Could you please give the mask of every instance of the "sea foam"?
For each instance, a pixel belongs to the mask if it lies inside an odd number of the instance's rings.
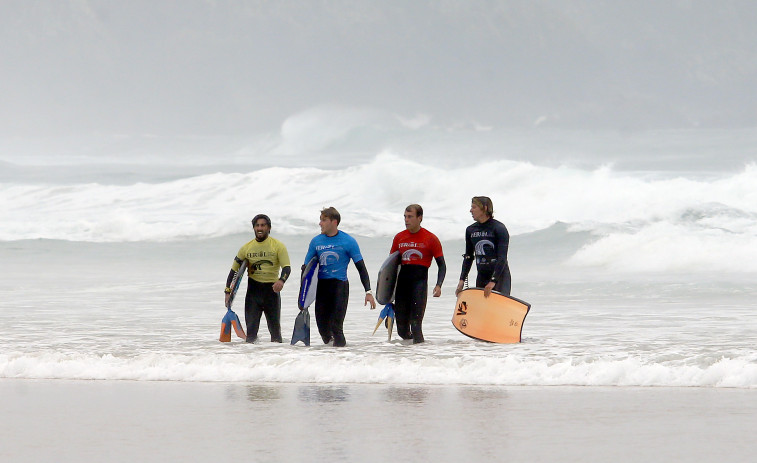
[[[166,381],[280,382],[295,383],[366,383],[397,384],[534,386],[663,386],[756,388],[757,384],[757,366],[753,358],[723,358],[710,364],[702,365],[684,362],[652,363],[639,358],[589,360],[580,358],[556,360],[528,358],[516,353],[496,356],[471,355],[451,356],[426,354],[422,356],[371,355],[350,350],[339,354],[322,350],[304,350],[296,347],[253,355],[229,352],[222,353],[188,354],[143,353],[129,358],[108,354],[39,352],[35,354],[10,353],[0,354],[0,378]]]
[[[471,219],[468,210],[471,196],[485,194],[493,198],[496,218],[504,222],[513,236],[546,229],[558,222],[568,224],[570,231],[588,231],[595,237],[568,262],[580,266],[603,266],[613,269],[664,271],[703,265],[720,270],[756,271],[757,222],[757,167],[751,164],[739,172],[713,179],[674,178],[651,178],[603,167],[592,170],[564,167],[544,167],[525,162],[495,160],[458,168],[417,162],[387,151],[366,163],[338,169],[307,167],[268,167],[245,173],[214,173],[164,182],[121,185],[90,183],[68,185],[0,183],[0,240],[43,239],[101,242],[142,241],[166,241],[207,238],[249,232],[249,218],[261,212],[270,214],[279,233],[301,235],[316,234],[319,210],[333,205],[342,213],[342,229],[356,235],[390,237],[403,227],[401,212],[408,203],[421,203],[425,208],[424,225],[444,240],[459,239]]]

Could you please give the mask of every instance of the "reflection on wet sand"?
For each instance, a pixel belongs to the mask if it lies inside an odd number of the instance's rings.
[[[467,387],[459,389],[459,394],[462,399],[469,400],[476,402],[489,402],[495,400],[503,400],[507,398],[508,394],[506,389],[499,387]]]
[[[345,402],[350,399],[350,394],[348,388],[345,386],[325,386],[309,385],[307,386],[302,386],[298,388],[298,395],[299,399],[305,402],[330,403]]]
[[[421,387],[419,386],[413,387],[391,386],[382,390],[382,394],[387,401],[391,402],[409,404],[422,404],[426,402],[429,396],[430,392],[428,387]]]
[[[266,402],[280,400],[282,397],[282,388],[277,385],[249,385],[245,386],[237,385],[229,385],[225,390],[225,395],[227,400],[235,402],[245,400],[252,402]]]
[[[246,396],[249,401],[255,402],[279,400],[281,397],[281,388],[278,386],[254,385],[246,386]]]

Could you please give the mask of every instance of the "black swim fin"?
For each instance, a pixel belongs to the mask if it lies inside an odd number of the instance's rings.
[[[302,341],[306,346],[310,346],[310,316],[307,308],[300,311],[295,320],[293,333],[290,344],[295,345],[298,341]]]

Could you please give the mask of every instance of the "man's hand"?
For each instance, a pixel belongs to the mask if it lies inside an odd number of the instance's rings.
[[[279,279],[273,284],[273,288],[272,288],[275,293],[277,293],[281,291],[283,289],[284,283],[281,279]]]
[[[433,297],[440,297],[441,295],[441,287],[438,285],[436,285],[433,290]]]
[[[370,309],[373,310],[376,308],[376,302],[372,294],[368,293],[367,293],[365,297],[365,301],[364,306],[370,303]]]
[[[495,282],[490,281],[485,287],[484,290],[484,296],[488,298],[495,285]]]
[[[464,284],[464,280],[460,280],[455,291],[455,295],[457,296],[463,289]]]

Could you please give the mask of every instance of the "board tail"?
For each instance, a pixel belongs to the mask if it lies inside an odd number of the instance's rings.
[[[221,329],[219,340],[221,342],[231,342],[231,328],[233,327],[237,336],[246,340],[246,336],[240,320],[236,313],[229,308],[222,320]]]
[[[531,307],[529,303],[516,298],[493,291],[487,296],[482,288],[470,288],[462,291],[458,294],[457,304],[453,313],[452,322],[456,329],[466,336],[479,340],[496,343],[518,343],[522,341],[522,330],[524,321]]]
[[[401,252],[397,251],[389,255],[380,268],[376,286],[376,301],[380,304],[386,304],[394,302],[396,286],[401,262]]]
[[[301,340],[306,346],[310,346],[310,316],[307,308],[305,308],[296,316],[292,337],[290,344],[294,345]]]
[[[318,280],[318,257],[314,256],[306,265],[301,276],[301,284],[298,296],[298,308],[301,310],[306,309],[313,303],[315,299]]]

